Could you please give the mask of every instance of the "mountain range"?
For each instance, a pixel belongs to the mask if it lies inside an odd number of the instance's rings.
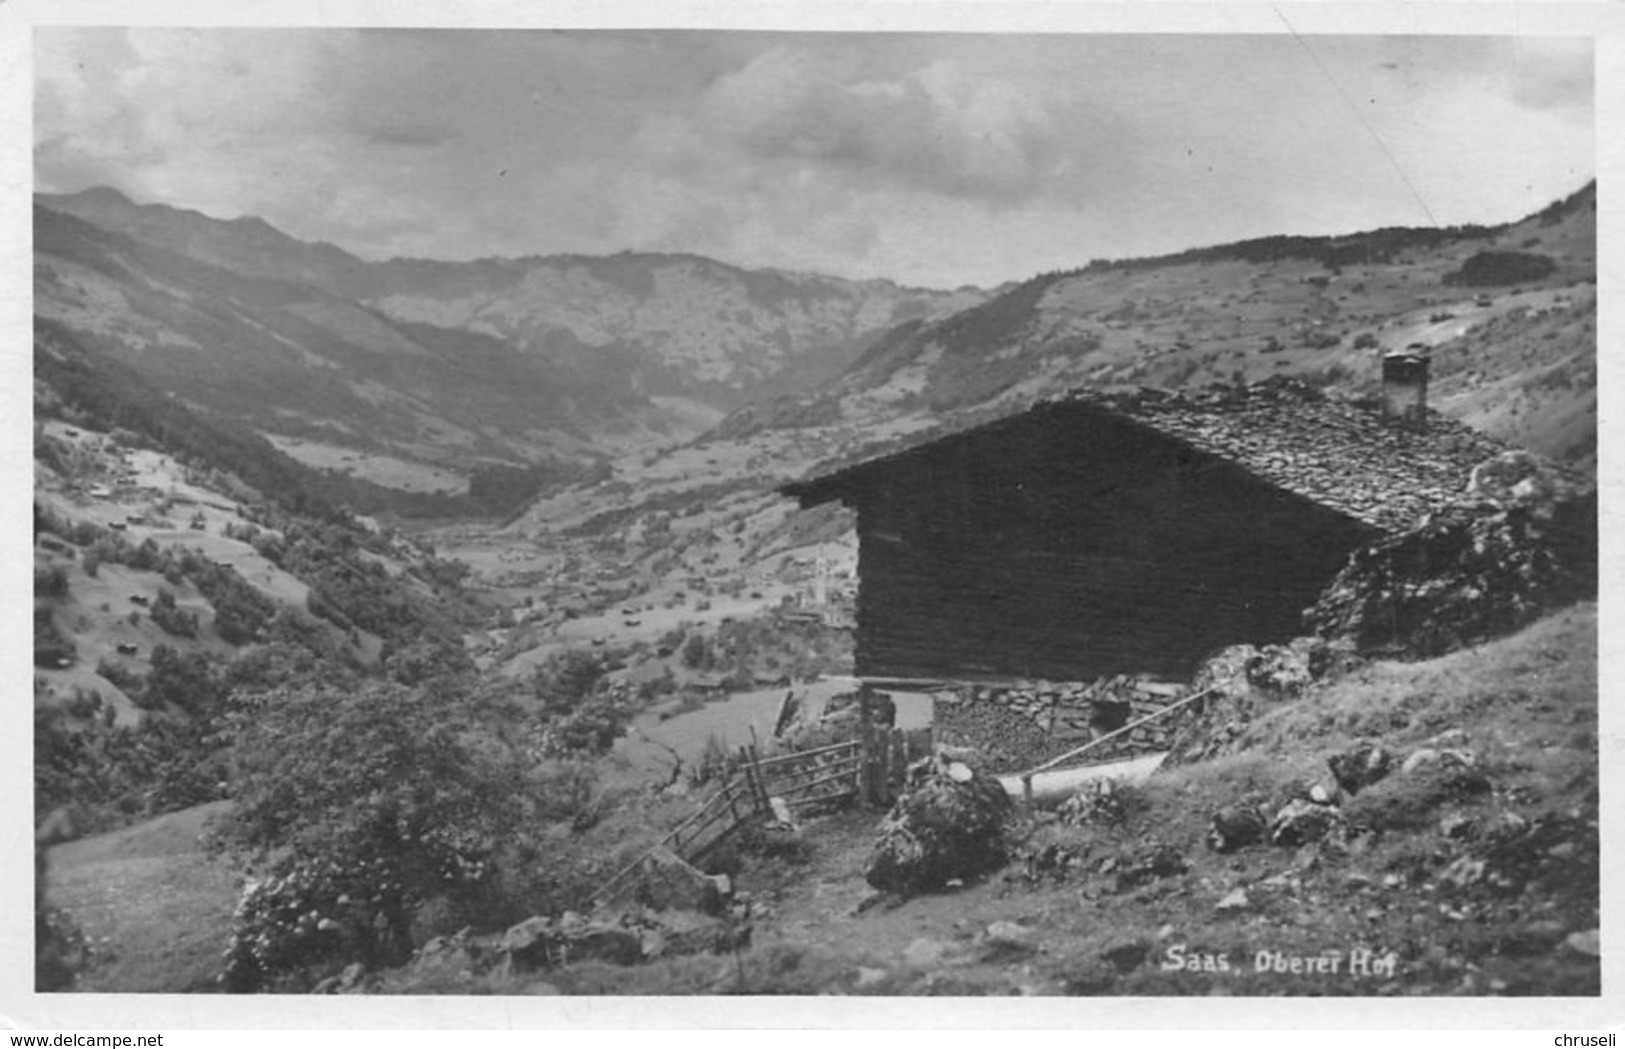
[[[1586,470],[1596,468],[1596,194],[1594,182],[1536,214],[1499,226],[1386,229],[1334,237],[1279,236],[1144,259],[1096,261],[992,289],[935,290],[734,266],[694,255],[536,256],[516,259],[367,261],[329,244],[306,244],[253,217],[226,221],[166,205],[138,204],[110,188],[35,198],[35,314],[96,357],[125,367],[193,409],[249,427],[304,464],[413,492],[463,493],[476,470],[503,463],[580,477],[581,464],[647,461],[695,440],[736,442],[773,476],[791,476],[821,458],[863,455],[904,434],[1008,413],[1067,388],[1147,385],[1174,388],[1292,375],[1344,394],[1369,393],[1383,352],[1422,345],[1433,354],[1433,405],[1484,430]]]
[[[370,263],[329,244],[305,244],[256,218],[221,220],[165,205],[135,203],[111,188],[95,188],[69,195],[35,198],[35,313],[64,326],[90,349],[133,366],[161,387],[199,406],[245,421],[266,434],[299,440],[296,455],[317,444],[384,453],[461,470],[484,458],[517,463],[588,457],[688,439],[742,404],[765,397],[799,394],[837,376],[874,340],[901,322],[943,315],[983,298],[975,289],[948,292],[777,271],[750,271],[698,256],[625,253],[607,257],[557,256],[451,262],[399,259]]]

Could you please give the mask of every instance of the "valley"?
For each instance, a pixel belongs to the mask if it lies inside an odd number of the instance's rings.
[[[789,693],[813,739],[850,717],[860,576],[856,514],[837,504],[801,509],[780,486],[1022,412],[1070,389],[1197,391],[1284,379],[1335,398],[1374,398],[1385,351],[1427,351],[1432,407],[1595,485],[1598,462],[1595,186],[1506,226],[1255,240],[1156,259],[1100,261],[993,289],[942,291],[736,267],[682,254],[371,263],[247,218],[226,222],[101,190],[35,200],[35,807],[52,903],[81,924],[76,987],[91,991],[307,990],[351,972],[343,989],[383,993],[1526,994],[1591,993],[1598,970],[1582,936],[1596,927],[1596,606],[1549,609],[1521,633],[1425,662],[1374,657],[1245,726],[1219,756],[1132,784],[1130,815],[1098,825],[1028,812],[1005,870],[934,896],[878,899],[860,873],[879,813],[862,809],[809,815],[794,849],[731,853],[716,864],[746,893],[749,950],[525,972],[486,966],[474,941],[537,915],[572,913],[731,773],[740,747],[774,748]],[[1415,752],[1447,730],[1471,740],[1494,791],[1393,801],[1394,822],[1365,843],[1222,855],[1203,851],[1209,808],[1244,798],[1294,799],[1331,755],[1363,741]],[[1176,942],[1241,959],[1265,942],[1307,952],[1350,939],[1396,945],[1411,977],[1375,988],[1182,974],[1157,964]],[[376,942],[348,915],[374,856],[344,851],[375,836],[389,871]],[[1513,903],[1476,880],[1448,881],[1457,860],[1497,863],[1525,849]],[[1119,877],[1153,841],[1184,856],[1179,872],[1132,884]],[[929,729],[931,697],[897,690],[897,727]],[[449,769],[444,797],[415,794],[418,765]],[[333,915],[317,934],[296,916],[306,904]],[[1472,820],[1483,836],[1441,830],[1444,817]],[[351,865],[340,874],[311,873],[331,854]],[[223,947],[238,967],[214,983]],[[419,818],[410,849],[393,828]],[[1061,854],[1074,874],[1044,873]]]

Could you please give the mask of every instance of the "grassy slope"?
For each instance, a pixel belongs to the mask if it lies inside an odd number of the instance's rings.
[[[984,882],[891,906],[874,906],[860,873],[877,818],[866,811],[832,816],[809,826],[807,862],[754,861],[739,881],[770,909],[756,924],[755,947],[738,958],[694,957],[630,968],[584,963],[547,974],[550,986],[567,993],[1202,994],[1596,994],[1600,979],[1596,959],[1562,945],[1567,934],[1597,928],[1597,645],[1595,605],[1584,604],[1556,614],[1512,637],[1425,663],[1377,663],[1256,719],[1234,755],[1160,774],[1130,793],[1130,816],[1121,825],[1073,828],[1047,822],[1032,831],[1034,842],[1068,847],[1081,858],[1066,877],[1029,878],[1020,862]],[[225,937],[236,890],[230,872],[208,861],[196,847],[206,808],[53,849],[50,891],[106,953],[81,981],[85,990],[180,990],[206,987]],[[1359,739],[1376,739],[1402,757],[1447,729],[1462,731],[1493,786],[1491,793],[1460,799],[1434,797],[1423,778],[1396,774],[1352,803],[1383,830],[1348,849],[1256,847],[1221,856],[1203,845],[1213,810],[1244,798],[1281,798],[1324,775],[1324,758]],[[1517,894],[1451,887],[1441,875],[1479,845],[1443,835],[1439,820],[1464,815],[1484,830],[1508,812],[1532,821],[1551,813],[1577,816],[1574,854],[1542,855],[1533,887]],[[1363,946],[1399,955],[1394,978],[1256,974],[1254,956],[1265,949],[1304,955]],[[1122,890],[1100,864],[1157,846],[1174,848],[1190,866],[1186,872]],[[1161,964],[1176,942],[1190,954],[1227,957],[1230,973],[1165,971]],[[1028,928],[1034,950],[993,944],[984,930],[1002,920]],[[1220,911],[1216,905],[1239,888],[1249,901],[1237,911]],[[689,810],[674,806],[643,816],[674,822]],[[604,837],[598,848],[629,848]]]
[[[562,991],[583,993],[1060,993],[1113,995],[1298,994],[1597,994],[1598,960],[1562,945],[1566,935],[1598,927],[1595,606],[1582,605],[1550,617],[1511,638],[1425,663],[1379,663],[1258,719],[1242,741],[1242,752],[1159,775],[1135,791],[1128,821],[1116,827],[1039,826],[1033,840],[1068,847],[1082,858],[1066,878],[1029,879],[1018,863],[993,879],[951,893],[858,911],[869,893],[858,872],[872,838],[873,815],[849,813],[810,830],[813,855],[806,868],[764,867],[740,879],[773,909],[756,927],[756,947],[740,959],[690,958],[634,969],[582,965],[549,977]],[[1244,798],[1280,798],[1325,775],[1324,758],[1358,739],[1376,739],[1403,757],[1440,731],[1462,730],[1493,786],[1491,793],[1463,799],[1436,798],[1424,777],[1395,775],[1357,798],[1353,808],[1385,829],[1348,849],[1251,847],[1230,855],[1214,854],[1203,844],[1213,810]],[[1544,814],[1578,814],[1575,853],[1522,858],[1539,867],[1532,889],[1498,894],[1485,884],[1457,890],[1444,876],[1453,861],[1485,847],[1443,835],[1439,820],[1463,815],[1485,830],[1509,812],[1534,822]],[[1398,954],[1393,978],[1256,973],[1255,956],[1261,949],[1301,955],[1362,947]],[[1123,890],[1099,865],[1157,845],[1173,848],[1191,865],[1185,873]],[[1230,972],[1189,972],[1161,967],[1174,943],[1192,955],[1225,956]],[[1028,928],[1036,951],[998,946],[984,932],[997,920]],[[1240,909],[1220,911],[1217,904],[1239,888],[1248,899]]]
[[[213,989],[237,896],[237,878],[226,863],[206,857],[198,840],[210,818],[221,812],[227,803],[220,802],[166,815],[133,827],[57,846],[49,852],[48,896],[77,920],[93,948],[92,961],[73,989],[85,992],[177,992]]]

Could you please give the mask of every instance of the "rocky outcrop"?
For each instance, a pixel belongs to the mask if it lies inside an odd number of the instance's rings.
[[[1191,693],[1210,693],[1172,716],[1165,729],[1169,754],[1165,764],[1174,765],[1204,761],[1231,751],[1258,713],[1277,703],[1298,698],[1313,684],[1334,675],[1349,666],[1349,655],[1319,638],[1297,638],[1283,645],[1234,645],[1215,653],[1196,672],[1190,686]]]
[[[1393,767],[1393,755],[1379,744],[1367,742],[1328,758],[1328,766],[1339,787],[1352,795],[1386,777]]]
[[[882,891],[908,895],[940,889],[950,880],[978,877],[1000,867],[1007,858],[1005,823],[1012,811],[1012,802],[999,780],[964,763],[933,756],[912,771],[913,784],[882,822],[879,837],[865,865],[864,877],[871,886]]]
[[[1597,497],[1565,474],[1524,452],[1510,452],[1481,463],[1473,472],[1464,500],[1424,518],[1417,527],[1357,551],[1306,615],[1307,624],[1321,637],[1345,641],[1363,653],[1412,658],[1432,657],[1515,631],[1549,611],[1597,593]]]
[[[1218,852],[1227,853],[1264,841],[1270,823],[1258,806],[1249,804],[1236,804],[1223,807],[1213,815],[1211,828],[1207,837],[1209,847]]]
[[[323,994],[382,993],[468,993],[498,988],[511,993],[557,993],[547,984],[536,981],[556,968],[587,962],[627,966],[675,956],[722,952],[749,945],[750,921],[683,911],[655,912],[641,907],[624,911],[589,915],[569,911],[557,916],[533,916],[497,934],[474,934],[470,929],[428,940],[403,966],[372,972],[358,962],[315,984],[313,992]]]

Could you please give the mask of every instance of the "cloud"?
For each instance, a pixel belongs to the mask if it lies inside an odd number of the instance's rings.
[[[1590,38],[1531,38],[1516,41],[1509,71],[1512,81],[1510,97],[1521,106],[1536,110],[1582,109],[1589,115],[1594,99],[1593,47]]]
[[[1062,150],[1042,95],[998,78],[969,78],[954,61],[939,60],[892,78],[854,77],[854,63],[819,52],[780,46],[766,50],[737,71],[719,79],[700,101],[696,126],[702,135],[730,144],[752,159],[826,168],[877,184],[896,182],[947,195],[1007,204],[1030,198],[1055,174]]]
[[[442,145],[456,138],[458,134],[455,128],[440,124],[407,120],[388,120],[363,132],[366,141],[380,145],[414,148],[430,148]]]
[[[1515,37],[1017,34],[86,29],[41,27],[35,34],[35,170],[38,189],[69,192],[94,184],[224,217],[256,213],[298,237],[329,240],[369,258],[400,254],[447,258],[625,250],[695,251],[735,262],[946,284],[991,283],[1052,268],[1271,233],[1334,232],[1397,223],[1503,220],[1534,209],[1589,178],[1594,155],[1590,41]]]

